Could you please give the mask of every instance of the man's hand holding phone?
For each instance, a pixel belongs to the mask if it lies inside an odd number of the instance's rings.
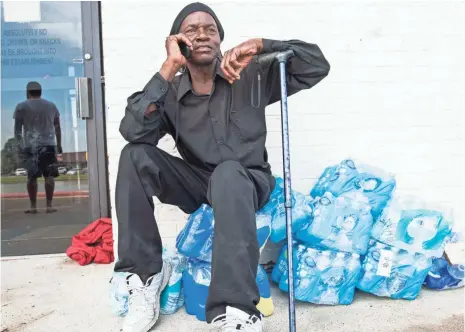
[[[161,76],[165,78],[167,81],[171,81],[182,66],[186,65],[187,60],[183,53],[181,50],[182,47],[187,48],[183,51],[187,56],[186,51],[193,51],[193,46],[190,40],[183,34],[179,32],[179,34],[169,36],[166,40],[165,45],[167,53],[167,58],[162,67],[160,71]]]
[[[187,60],[183,53],[187,55],[185,50],[192,51],[193,49],[192,43],[190,41],[184,34],[180,33],[178,34],[169,36],[166,40],[165,45],[166,50],[167,54],[167,58],[163,64],[159,72],[160,74],[166,81],[171,82],[174,78],[176,74],[182,66],[186,65]],[[145,111],[145,115],[148,115],[157,110],[156,104],[151,103]],[[182,53],[181,48],[185,48]]]

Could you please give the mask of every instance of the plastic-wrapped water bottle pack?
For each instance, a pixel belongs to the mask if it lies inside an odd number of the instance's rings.
[[[212,208],[205,204],[189,216],[186,224],[182,231],[178,234],[176,241],[176,246],[179,252],[185,256],[202,260],[207,262],[211,262],[211,253],[213,242],[214,216]],[[286,238],[286,225],[284,201],[284,181],[281,177],[276,177],[276,185],[270,196],[270,199],[264,207],[256,213],[257,239],[261,250],[268,239],[276,243],[280,242]],[[312,197],[296,192],[292,192],[293,231],[299,229],[310,222],[312,211]]]
[[[348,253],[316,249],[295,243],[293,248],[295,296],[297,300],[318,304],[333,305],[341,304],[346,305],[352,303],[356,284],[361,270],[360,255],[353,253]],[[272,280],[278,284],[280,289],[287,292],[289,290],[288,279],[287,248],[286,245],[282,251],[279,260],[272,273]]]
[[[293,233],[300,229],[309,223],[311,219],[312,211],[312,199],[310,196],[301,194],[297,192],[293,192],[292,219],[292,227]],[[273,213],[271,218],[272,222],[272,229],[271,233],[270,240],[276,243],[278,243],[287,238],[286,227],[286,221],[284,203],[284,197],[283,201],[276,207],[279,207],[274,214]],[[282,198],[284,195],[282,193]]]
[[[185,226],[178,235],[176,241],[176,247],[179,252],[180,253],[185,256],[199,259],[204,261],[211,262],[211,253],[213,242],[213,238],[214,220],[213,211],[211,207],[205,204],[204,203],[201,207],[189,216]]]
[[[127,286],[126,279],[129,275],[129,273],[121,272],[114,272],[110,280],[110,304],[115,315],[120,316],[125,316],[128,311],[128,298],[129,294]]]
[[[187,268],[183,273],[182,281],[184,287],[185,309],[188,314],[196,316],[198,320],[205,321],[206,319],[205,306],[208,295],[208,291],[211,280],[211,264],[207,262],[191,258],[188,259]]]
[[[363,254],[367,251],[368,244],[373,223],[373,219],[371,213],[371,207],[367,198],[361,192],[356,191],[344,193],[337,197],[327,191],[321,198],[316,198],[312,203],[313,214],[310,222],[296,232],[296,239],[307,245],[323,248]]]
[[[465,285],[464,279],[465,275],[465,258],[464,254],[465,248],[465,244],[463,236],[460,232],[453,232],[449,243],[446,247],[443,257],[437,258],[433,258],[431,269],[426,278],[424,284],[428,288],[438,290],[444,290],[464,287]]]
[[[206,319],[205,307],[208,295],[208,290],[211,280],[211,264],[197,259],[189,258],[186,270],[184,270],[182,279],[184,288],[185,300],[185,309],[188,314],[196,316],[198,320],[205,321]],[[256,306],[264,316],[272,315],[273,310],[273,304],[271,300],[271,296],[270,285],[266,273],[260,265],[257,271],[257,276],[256,280],[260,295],[260,303]]]
[[[431,269],[426,277],[424,284],[427,288],[438,290],[454,289],[457,288],[464,287],[464,278],[465,264],[450,264],[445,258],[441,257],[442,258],[433,258],[432,265]]]
[[[164,260],[171,265],[172,269],[171,275],[168,284],[161,294],[160,300],[161,304],[160,309],[160,313],[165,315],[174,314],[178,310],[184,305],[184,292],[182,282],[182,276],[184,271],[187,267],[187,257],[184,256],[177,253],[173,250],[170,250],[165,256]]]
[[[278,243],[287,238],[286,227],[286,217],[285,204],[284,181],[281,177],[275,176],[276,184],[271,194],[268,203],[256,214],[269,216],[272,225],[270,239],[273,242]],[[294,191],[291,194],[291,206],[293,218],[292,223],[292,228],[293,230],[301,228],[304,224],[308,223],[312,212],[311,205],[312,198],[308,195],[304,195],[298,192]]]
[[[183,255],[191,258],[195,258],[207,262],[211,262],[212,246],[213,246],[214,222],[213,209],[204,203],[199,209],[189,216],[186,224],[182,231],[178,234],[176,241],[176,249]],[[270,236],[271,230],[271,224],[272,220],[270,215],[258,212],[256,216],[257,238],[259,246],[262,249]]]
[[[402,249],[427,255],[433,257],[442,257],[446,245],[451,239],[453,222],[451,214],[447,209],[423,202],[413,197],[405,196],[400,198],[398,197],[393,198],[386,207],[381,215],[374,225],[372,232],[372,237],[383,243]]]
[[[373,210],[371,210],[374,220],[379,216],[389,200],[396,186],[396,182],[393,175],[389,174],[382,170],[374,167],[358,163],[357,164],[351,159],[347,159],[334,166],[327,167],[313,188],[310,193],[312,197],[321,197],[327,192],[331,192],[334,196],[338,196],[344,193],[354,191],[359,191],[366,195]]]
[[[419,253],[414,253],[378,242],[373,241],[374,243],[369,249],[367,254],[364,258],[362,265],[362,274],[357,284],[357,288],[366,292],[374,294],[378,296],[388,297],[395,299],[403,299],[412,300],[417,297],[421,289],[423,283],[432,265],[432,258]]]

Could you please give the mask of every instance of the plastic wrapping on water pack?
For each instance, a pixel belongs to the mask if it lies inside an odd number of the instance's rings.
[[[428,288],[436,290],[444,290],[464,287],[465,255],[464,257],[465,245],[462,235],[457,232],[453,232],[450,242],[446,245],[444,256],[440,258],[433,258],[432,266],[425,280],[424,285]]]
[[[281,177],[276,177],[276,184],[269,201],[263,209],[258,212],[271,216],[272,224],[272,228],[270,238],[271,241],[277,243],[287,238],[286,227],[285,195],[284,192],[284,181]],[[308,223],[312,212],[311,205],[312,198],[308,195],[304,195],[298,192],[292,191],[291,196],[292,222],[292,229],[295,230],[301,228],[306,223]]]
[[[183,274],[183,280],[185,303],[185,309],[188,314],[196,316],[198,320],[205,321],[206,319],[206,315],[205,308],[208,295],[208,291],[211,280],[211,263],[191,258],[188,258],[187,267]],[[257,307],[265,317],[272,314],[273,310],[273,304],[271,298],[271,294],[269,282],[266,273],[260,265],[259,265],[256,280],[260,295],[260,302]]]
[[[170,278],[168,284],[161,294],[160,299],[161,306],[160,307],[160,313],[166,315],[173,314],[180,308],[184,305],[184,292],[182,282],[182,276],[183,272],[187,267],[187,260],[188,258],[175,252],[174,250],[169,250],[165,255],[164,262],[171,264],[172,270]]]
[[[450,264],[445,258],[441,257],[442,258],[434,258],[432,262],[432,267],[425,279],[424,285],[428,288],[438,290],[454,289],[457,288],[464,287],[464,278],[465,264]]]
[[[311,218],[312,210],[312,198],[297,192],[294,192],[293,195],[294,203],[292,207],[292,228],[293,234],[299,229],[303,227],[310,222]],[[284,202],[279,209],[276,209],[276,213],[273,215],[272,222],[272,229],[271,233],[270,240],[276,243],[278,243],[287,238],[285,208],[284,209]]]
[[[211,262],[211,254],[213,242],[214,217],[212,208],[206,204],[203,204],[202,206],[189,216],[187,221],[184,227],[178,235],[176,239],[176,247],[179,252],[185,256],[199,259],[204,261]]]
[[[442,257],[446,245],[450,239],[452,232],[452,217],[450,211],[441,207],[437,208],[433,205],[421,201],[411,196],[394,197],[386,207],[382,214],[375,223],[372,230],[372,237],[386,244],[413,252],[421,253],[433,257]]]
[[[187,258],[178,254],[173,250],[165,250],[164,248],[163,257],[164,264],[170,264],[172,269],[172,270],[168,284],[162,292],[160,298],[160,313],[166,315],[173,314],[184,305],[184,297],[182,283],[182,274],[187,265]],[[110,282],[110,302],[114,313],[119,316],[126,316],[128,309],[128,296],[129,296],[126,279],[130,273],[124,272],[114,272]]]
[[[354,161],[350,159],[345,159],[340,164],[333,166],[327,167],[311,191],[311,197],[322,197],[325,192],[329,192],[336,196],[355,190],[363,192],[368,198],[372,208],[371,212],[375,220],[378,217],[390,199],[393,191],[396,187],[396,183],[393,176],[380,169],[368,165],[360,164],[355,165]]]
[[[205,321],[206,319],[206,315],[205,308],[208,295],[208,291],[211,279],[211,263],[190,258],[188,258],[187,268],[183,273],[182,281],[183,280],[185,304],[185,309],[188,314],[196,316],[198,320]]]
[[[317,197],[312,203],[313,212],[311,222],[295,232],[295,238],[305,244],[321,248],[348,252],[362,254],[366,253],[373,223],[373,219],[371,213],[371,207],[367,197],[362,193],[358,191],[344,193],[337,197],[327,191],[322,197]]]
[[[189,216],[186,224],[182,231],[178,234],[176,241],[176,246],[179,252],[185,256],[202,260],[207,262],[211,262],[211,254],[213,242],[214,217],[212,208],[205,204]],[[262,250],[268,238],[276,243],[282,241],[287,237],[286,232],[286,222],[284,202],[284,182],[282,178],[276,176],[276,185],[270,196],[268,203],[260,210],[256,213],[257,235],[258,243]],[[293,192],[292,200],[293,229],[298,229],[309,222],[312,210],[311,203],[312,200],[310,196],[306,196],[297,192]]]
[[[285,243],[282,248],[279,255],[276,263],[272,271],[271,276],[272,281],[279,285],[280,282],[283,275],[287,269],[288,267],[287,247],[287,243]],[[296,246],[298,242],[294,241],[294,246]],[[295,266],[295,261],[294,264]]]
[[[127,284],[126,279],[129,275],[129,273],[123,272],[114,272],[112,277],[110,280],[110,304],[115,315],[120,316],[125,316],[128,311],[128,296],[129,296]]]
[[[182,231],[178,234],[176,241],[176,249],[183,255],[192,258],[198,259],[207,262],[211,262],[211,258],[213,242],[214,226],[215,221],[212,208],[204,203],[199,209],[189,216],[186,224]],[[257,238],[260,249],[263,248],[270,235],[271,229],[271,216],[263,213],[259,211],[256,215]]]
[[[333,305],[341,304],[346,305],[352,303],[356,284],[358,278],[361,270],[360,255],[354,253],[334,252],[336,251],[314,249],[300,244],[295,243],[293,256],[294,262],[294,280],[295,296],[297,300],[318,304]],[[287,247],[284,247],[277,264],[274,269],[272,275],[272,279],[279,284],[280,289],[287,292],[289,288],[288,281]]]
[[[367,254],[364,258],[362,265],[362,274],[357,284],[357,288],[366,292],[374,294],[378,296],[389,297],[395,299],[403,299],[412,300],[417,297],[421,289],[423,283],[432,265],[432,258],[419,253],[412,253],[404,250],[389,246],[373,240]]]

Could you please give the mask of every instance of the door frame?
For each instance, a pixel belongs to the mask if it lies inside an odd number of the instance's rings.
[[[92,95],[91,117],[85,119],[79,118],[79,125],[86,125],[89,197],[88,201],[89,207],[82,211],[82,224],[86,224],[99,218],[110,217],[110,200],[108,176],[108,165],[107,150],[104,93],[101,14],[100,2],[82,1],[79,7],[81,11],[81,25],[82,51],[81,57],[83,58],[84,76],[92,79],[91,91]],[[71,243],[72,233],[65,236],[47,238],[17,239],[2,240],[1,257],[33,255],[38,253],[38,248],[43,245],[38,243],[46,243],[39,254],[50,253],[58,253],[63,254]],[[71,83],[66,89],[73,90]],[[91,54],[90,58],[86,59],[85,54]],[[0,8],[1,16],[3,8]]]
[[[81,1],[84,68],[84,76],[92,79],[92,90],[93,104],[92,117],[86,120],[87,138],[89,197],[89,217],[91,221],[104,217],[110,217],[110,204],[108,172],[108,164],[106,134],[106,122],[104,100],[104,82],[101,14],[101,5],[100,1]],[[89,54],[90,58],[85,56]]]

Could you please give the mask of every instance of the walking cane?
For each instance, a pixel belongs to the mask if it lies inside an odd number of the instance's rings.
[[[270,62],[275,59],[279,62],[280,72],[281,100],[281,112],[283,165],[285,201],[286,221],[287,243],[288,269],[288,278],[289,290],[288,295],[289,303],[288,307],[289,311],[289,332],[296,332],[295,304],[294,287],[293,251],[292,226],[291,193],[290,151],[289,146],[288,112],[287,97],[286,72],[286,66],[287,60],[295,53],[291,50],[271,53],[259,56],[258,61],[261,63]]]

